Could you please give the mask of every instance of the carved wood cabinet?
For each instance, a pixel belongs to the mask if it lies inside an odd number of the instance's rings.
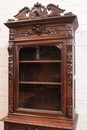
[[[4,122],[4,130],[75,130],[77,122],[78,116],[75,112],[75,31],[78,27],[78,23],[77,16],[70,12],[64,14],[64,10],[53,4],[46,5],[46,7],[37,2],[32,8],[25,7],[21,10],[15,15],[15,19],[9,19],[5,24],[9,29],[9,44],[8,48],[9,56],[9,66],[8,70],[9,76],[9,86],[8,109],[9,111],[7,116],[2,119]]]

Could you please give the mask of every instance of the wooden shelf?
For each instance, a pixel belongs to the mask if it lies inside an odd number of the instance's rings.
[[[46,63],[44,62],[49,63],[53,63],[58,62],[56,63],[61,63],[61,60],[22,60],[18,62],[21,63]]]
[[[61,83],[59,82],[39,82],[31,81],[33,82],[29,81],[31,82],[25,81],[19,81],[19,84],[35,84],[48,85],[61,85]]]

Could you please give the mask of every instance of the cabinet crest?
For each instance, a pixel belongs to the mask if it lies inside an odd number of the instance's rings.
[[[34,4],[35,5],[31,8],[33,9],[31,9],[27,7],[25,7],[18,12],[19,13],[14,16],[14,17],[19,20],[26,19],[35,19],[48,17],[57,16],[61,16],[59,15],[65,11],[65,10],[58,7],[58,4],[57,6],[53,4],[48,4],[47,7],[46,7],[41,4],[37,2],[38,3]]]

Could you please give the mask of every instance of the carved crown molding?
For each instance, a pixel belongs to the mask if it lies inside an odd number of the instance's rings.
[[[35,19],[44,18],[57,16],[61,16],[61,12],[62,13],[66,10],[59,8],[58,4],[57,6],[53,4],[48,4],[46,7],[42,5],[42,4],[37,2],[35,5],[34,3],[34,5],[31,9],[28,7],[24,7],[23,9],[19,10],[19,11],[15,16],[14,14],[15,19],[19,20],[30,19]],[[11,21],[15,21],[12,19],[7,20],[10,22]]]

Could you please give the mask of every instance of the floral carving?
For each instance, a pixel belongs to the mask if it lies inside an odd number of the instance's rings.
[[[32,29],[27,29],[17,33],[17,36],[20,37],[30,37],[32,35],[36,35],[34,34],[40,35],[44,34],[53,35],[57,35],[64,31],[62,28],[61,30],[57,27],[46,28],[45,26],[41,25],[38,24],[38,25],[33,26]]]
[[[36,33],[34,34],[40,35],[44,33],[45,27],[41,25],[36,25],[31,29]]]

